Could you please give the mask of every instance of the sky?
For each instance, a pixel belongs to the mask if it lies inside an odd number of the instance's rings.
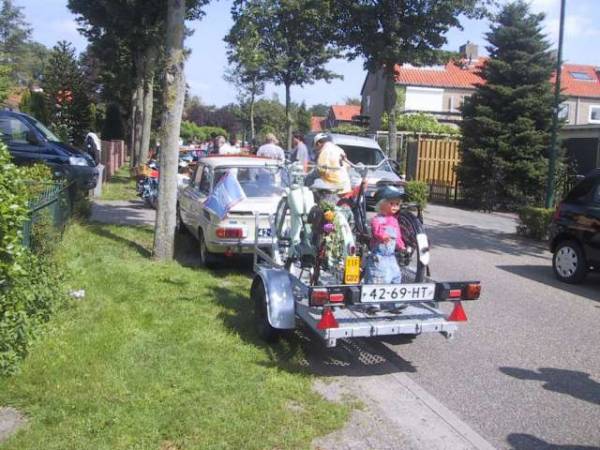
[[[205,9],[206,14],[203,19],[189,24],[195,33],[185,42],[192,52],[186,64],[186,79],[192,94],[199,96],[204,104],[220,106],[236,102],[235,89],[222,78],[227,65],[226,49],[223,39],[232,25],[230,14],[231,0],[213,1]],[[600,0],[566,0],[565,29],[563,56],[565,62],[600,66],[600,51],[594,46],[600,41]],[[66,8],[67,0],[13,0],[14,4],[22,7],[26,19],[33,28],[32,39],[51,47],[59,40],[69,40],[78,51],[83,51],[88,42],[78,33],[74,15]],[[329,63],[330,69],[344,76],[343,80],[335,80],[330,83],[320,82],[302,87],[292,86],[292,100],[299,103],[305,101],[308,106],[320,103],[329,104],[343,104],[345,99],[360,97],[360,91],[366,74],[361,60],[351,61],[335,60]],[[487,21],[463,20],[463,30],[451,30],[447,35],[446,49],[457,51],[459,46],[469,41],[479,45],[480,54],[485,54],[485,34],[490,27]],[[560,11],[560,0],[531,0],[532,12],[542,12],[546,14],[544,25],[549,41],[557,45]],[[268,98],[276,95],[283,101],[285,95],[283,87],[268,85],[264,96]]]

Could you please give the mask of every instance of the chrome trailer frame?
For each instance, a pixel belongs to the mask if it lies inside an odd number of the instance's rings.
[[[436,302],[410,301],[402,301],[408,305],[403,311],[394,313],[385,310],[367,312],[365,308],[350,304],[330,306],[335,312],[338,328],[319,329],[318,324],[321,319],[324,308],[309,305],[310,286],[285,268],[282,261],[276,260],[276,239],[273,228],[273,215],[264,214],[261,216],[269,216],[272,232],[272,244],[270,253],[259,246],[257,236],[254,248],[253,268],[255,273],[254,282],[260,280],[265,288],[267,316],[270,326],[278,330],[294,330],[299,322],[303,322],[315,333],[321,337],[327,347],[335,347],[338,339],[400,335],[416,335],[433,332],[439,333],[451,339],[458,328],[456,322],[447,321],[448,316],[438,308]],[[255,218],[256,227],[260,215],[256,213]],[[435,283],[430,279],[426,279],[426,283]]]

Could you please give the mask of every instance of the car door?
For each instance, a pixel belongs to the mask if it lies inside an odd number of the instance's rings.
[[[210,166],[204,165],[199,165],[192,180],[189,185],[184,188],[181,194],[180,203],[180,212],[183,221],[190,230],[197,236],[198,229],[202,226],[203,220],[203,204],[210,191],[211,175],[211,170]]]
[[[584,250],[589,261],[600,265],[600,176],[596,181],[594,188],[593,187],[591,198],[585,210],[585,229],[583,232],[583,238]]]
[[[0,117],[0,131],[2,140],[6,143],[13,158],[17,164],[33,164],[35,163],[60,164],[60,161],[54,161],[51,154],[48,153],[43,145],[40,145],[39,138],[36,133],[29,124],[17,117],[8,115]]]

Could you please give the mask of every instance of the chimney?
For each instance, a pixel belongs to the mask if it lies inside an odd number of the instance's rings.
[[[470,61],[473,61],[478,59],[478,45],[474,44],[469,41],[467,41],[467,43],[461,46],[460,45],[459,51],[462,57]]]

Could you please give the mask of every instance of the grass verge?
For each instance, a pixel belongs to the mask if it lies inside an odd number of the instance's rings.
[[[103,200],[134,200],[137,198],[136,193],[136,183],[130,174],[128,164],[116,171],[109,181],[103,184],[102,189],[102,194],[100,198]]]
[[[302,370],[300,351],[284,341],[274,348],[264,346],[253,332],[251,309],[247,295],[250,281],[247,273],[235,271],[213,273],[178,263],[157,263],[148,258],[153,236],[151,229],[96,225],[72,225],[58,250],[58,257],[70,273],[69,288],[86,290],[86,298],[59,312],[50,323],[44,336],[35,343],[18,376],[0,379],[0,405],[15,407],[28,417],[28,425],[0,447],[8,449],[88,449],[307,448],[312,440],[341,426],[347,417],[348,407],[327,402],[311,390],[312,376]]]

